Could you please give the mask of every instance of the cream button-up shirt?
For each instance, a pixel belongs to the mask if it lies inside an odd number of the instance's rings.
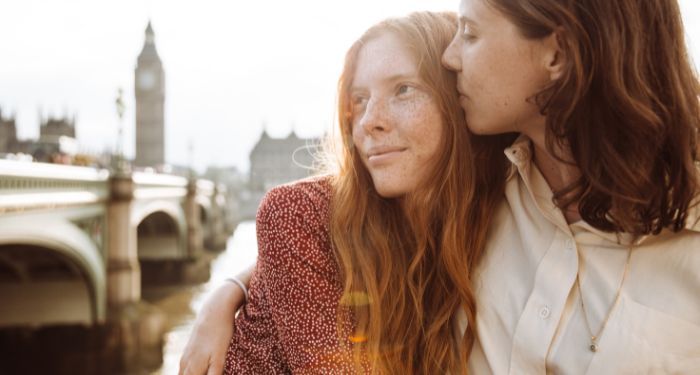
[[[700,374],[700,216],[698,207],[691,210],[685,229],[678,233],[668,232],[634,239],[629,236],[602,232],[582,221],[569,225],[561,212],[553,203],[551,189],[532,161],[530,139],[523,136],[504,152],[514,165],[514,172],[507,182],[504,201],[495,215],[484,257],[475,277],[478,312],[477,320],[478,338],[470,359],[471,374]],[[594,353],[589,348],[591,342],[581,306],[583,299],[592,331],[597,332],[613,305],[624,272],[629,244],[633,244],[627,276],[622,286],[620,300],[610,314],[608,323],[598,339],[598,350]],[[574,282],[580,273],[582,297]]]

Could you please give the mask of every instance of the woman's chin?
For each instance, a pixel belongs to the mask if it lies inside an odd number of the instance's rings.
[[[378,195],[384,198],[388,199],[397,198],[401,197],[405,195],[407,189],[405,189],[401,186],[397,186],[394,184],[380,183],[375,185],[375,190],[377,191]]]
[[[512,131],[510,131],[498,126],[493,126],[489,124],[485,124],[476,122],[468,122],[468,128],[472,134],[479,135],[494,135],[508,133]]]

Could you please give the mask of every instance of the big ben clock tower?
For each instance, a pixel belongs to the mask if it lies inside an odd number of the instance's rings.
[[[165,81],[164,73],[161,61],[156,50],[153,29],[149,20],[145,33],[145,40],[142,51],[138,57],[135,73],[136,125],[136,154],[134,163],[138,166],[157,166],[165,163],[164,154],[164,115]]]

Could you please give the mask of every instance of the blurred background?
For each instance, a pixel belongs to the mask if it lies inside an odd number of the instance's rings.
[[[256,255],[254,216],[260,197],[272,186],[306,176],[314,162],[313,151],[335,123],[336,85],[347,47],[367,28],[381,19],[418,10],[457,10],[458,0],[309,1],[135,0],[0,0],[0,167],[0,374],[48,373],[97,374],[177,374],[177,362],[188,337],[195,312],[212,289],[253,262]],[[700,1],[680,0],[689,49],[695,62],[700,61]]]

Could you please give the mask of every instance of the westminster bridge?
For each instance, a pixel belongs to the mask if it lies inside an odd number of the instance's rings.
[[[119,318],[125,307],[140,303],[143,279],[182,278],[202,256],[204,247],[222,249],[236,224],[227,219],[233,216],[227,210],[225,190],[210,181],[193,179],[170,175],[139,172],[113,172],[92,168],[0,160],[0,327],[29,326],[35,327],[72,324],[97,325]]]

